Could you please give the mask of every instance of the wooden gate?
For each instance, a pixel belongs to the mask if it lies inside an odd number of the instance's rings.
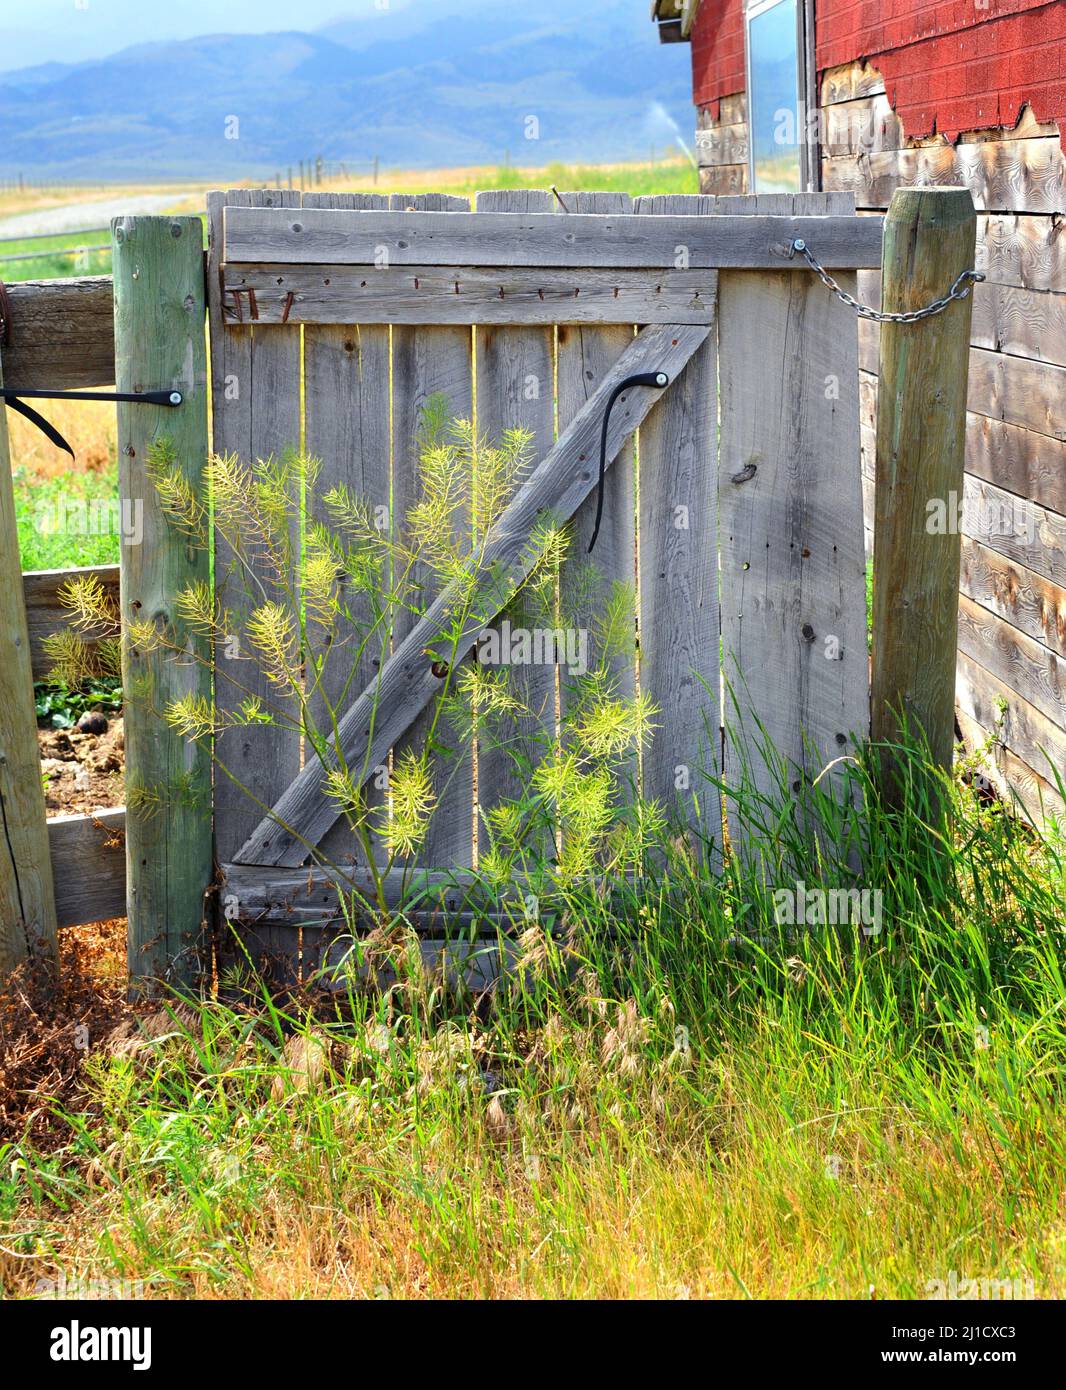
[[[658,709],[656,734],[638,772],[641,792],[686,818],[710,854],[722,845],[722,809],[712,777],[730,779],[744,760],[761,786],[770,786],[762,752],[767,739],[799,777],[816,775],[870,726],[856,319],[788,250],[801,237],[852,291],[856,269],[881,265],[882,219],[857,217],[846,194],[726,199],[516,191],[479,194],[475,213],[459,198],[239,191],[209,195],[209,303],[215,451],[254,461],[299,446],[320,461],[322,484],[343,484],[397,521],[416,499],[413,448],[421,410],[435,394],[489,436],[518,425],[532,432],[537,462],[492,539],[491,558],[501,572],[520,578],[531,528],[546,512],[573,521],[574,546],[561,567],[560,588],[577,582],[594,519],[600,427],[613,390],[634,373],[666,372],[668,387],[628,386],[610,414],[603,527],[593,560],[604,577],[632,585],[639,652],[617,669],[620,689],[640,689]],[[232,775],[214,779],[214,841],[228,917],[256,926],[260,946],[288,954],[294,927],[332,929],[337,899],[315,862],[352,862],[321,767],[296,734],[267,726],[223,731],[216,751]],[[349,763],[380,766],[418,732],[419,716],[440,687],[427,654],[447,618],[440,598],[412,616],[381,671],[359,670],[338,734]],[[454,754],[419,864],[450,876],[475,868],[483,813],[513,791],[509,767],[476,749]],[[251,662],[240,693],[216,683],[217,706],[265,692]],[[554,719],[555,671],[539,671],[542,719]],[[299,587],[299,538],[293,535],[291,585]],[[216,541],[215,578],[226,574],[229,557]]]

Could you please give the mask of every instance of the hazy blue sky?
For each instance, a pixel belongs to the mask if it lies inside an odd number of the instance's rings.
[[[434,17],[487,9],[485,0],[177,0],[173,4],[159,0],[0,0],[0,71],[52,61],[73,61],[101,57],[131,44],[224,32],[267,32],[283,30],[313,31],[336,19],[365,18],[370,42],[379,25],[393,34]],[[648,23],[648,0],[530,0],[549,22],[554,15],[573,15],[585,7],[600,14],[606,9],[619,17]]]

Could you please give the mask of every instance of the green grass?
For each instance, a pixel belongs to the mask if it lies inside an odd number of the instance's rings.
[[[482,171],[457,178],[443,171],[439,179],[426,182],[424,176],[419,178],[419,187],[471,197],[478,190],[550,186],[554,184],[559,190],[624,191],[636,196],[657,193],[698,193],[698,174],[690,165],[678,162],[650,163],[601,167],[557,163],[531,171],[498,166],[490,175]],[[31,237],[0,244],[0,277],[10,283],[22,281],[112,274],[109,230],[85,236],[66,233],[45,238]],[[379,192],[407,191],[402,175],[384,175]],[[106,248],[83,255],[65,255],[59,253],[100,246]],[[4,259],[30,252],[41,253],[28,260]]]
[[[87,236],[64,234],[45,238],[31,237],[0,244],[0,277],[10,283],[29,280],[67,278],[82,276],[111,274],[110,232],[104,229]],[[12,260],[7,258],[37,252],[31,260]],[[104,251],[88,250],[81,254],[82,248],[93,248],[104,245]],[[80,254],[63,255],[58,253],[65,250],[76,251]]]
[[[66,1143],[50,1155],[15,1141],[0,1159],[0,1274],[15,1294],[64,1269],[85,1278],[140,1281],[155,1296],[749,1296],[923,1298],[937,1279],[1004,1279],[1046,1298],[1066,1288],[1063,933],[1065,843],[951,788],[956,827],[950,837],[929,826],[931,776],[914,752],[905,756],[907,805],[896,812],[877,803],[868,756],[843,768],[865,818],[809,788],[796,814],[745,792],[735,814],[748,822],[761,863],[734,858],[716,872],[676,848],[642,893],[628,888],[610,909],[598,896],[575,897],[565,906],[574,955],[570,961],[536,928],[522,937],[522,971],[478,1006],[403,964],[404,932],[396,928],[397,985],[374,994],[345,979],[331,1001],[250,993],[244,1004],[180,1003],[139,1045],[96,1050],[84,1066],[85,1104],[65,1113]],[[809,886],[856,882],[884,893],[883,929],[794,930],[777,925],[768,889],[799,879]]]
[[[113,463],[99,471],[71,471],[46,479],[16,467],[13,475],[18,536],[23,571],[118,563],[120,538],[117,531],[108,530],[101,534],[87,534],[86,530],[108,523],[99,520],[93,521],[92,504],[109,504],[118,497],[117,464]],[[78,510],[84,503],[87,527],[82,529]]]
[[[530,171],[500,167],[488,178],[482,172],[476,178],[450,182],[442,178],[440,191],[469,196],[480,190],[556,186],[563,194],[567,190],[628,192],[634,196],[654,194],[693,194],[699,192],[697,171],[689,165],[680,163],[615,166],[604,167],[555,163],[535,171],[531,180]]]

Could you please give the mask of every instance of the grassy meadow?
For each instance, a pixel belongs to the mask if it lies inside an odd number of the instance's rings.
[[[885,895],[881,929],[780,927],[763,880],[832,883],[834,869],[790,820],[758,801],[745,805],[764,864],[757,872],[734,857],[714,873],[676,842],[647,884],[613,901],[575,894],[560,914],[561,937],[527,927],[516,972],[493,992],[474,996],[423,971],[400,923],[375,947],[396,971],[391,987],[368,991],[340,966],[324,992],[271,997],[246,973],[221,980],[218,999],[171,1002],[144,1021],[97,1033],[61,1098],[38,1106],[0,1142],[0,1279],[13,1296],[32,1295],[40,1280],[115,1281],[148,1297],[248,1298],[593,1297],[855,1299],[927,1298],[952,1280],[990,1280],[1010,1298],[1061,1297],[1066,1287],[1063,935],[1064,841],[1058,830],[1041,834],[953,785],[954,832],[930,831],[921,755],[912,752],[903,812],[879,808],[868,761],[850,770],[869,822],[859,879]],[[855,849],[854,822],[815,794],[806,809],[829,844]],[[95,1000],[118,997],[121,966],[95,987]]]

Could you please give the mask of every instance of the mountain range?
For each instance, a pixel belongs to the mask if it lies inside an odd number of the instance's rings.
[[[18,172],[98,179],[193,177],[268,178],[305,158],[365,167],[377,156],[385,166],[439,167],[484,163],[544,164],[554,160],[594,162],[647,157],[650,147],[673,145],[679,130],[691,144],[692,119],[687,49],[659,45],[645,5],[608,0],[588,0],[582,5],[546,0],[524,8],[473,0],[460,14],[403,10],[389,27],[342,17],[313,32],[219,34],[133,45],[105,58],[76,62],[55,61],[0,73],[0,177]]]

